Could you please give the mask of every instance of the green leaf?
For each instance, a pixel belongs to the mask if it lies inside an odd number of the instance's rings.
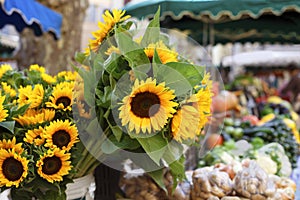
[[[86,57],[85,53],[80,52],[76,52],[75,55],[75,60],[80,63],[83,64],[86,59]]]
[[[162,134],[157,133],[156,135],[143,138],[142,137],[138,137],[136,138],[139,142],[145,151],[154,162],[158,165],[160,164],[160,161],[164,154],[166,149],[167,144],[167,140],[164,138],[163,138]]]
[[[120,127],[118,126],[111,126],[111,129],[118,142],[120,142],[121,138],[123,134],[123,133]]]
[[[166,192],[167,192],[166,186],[164,184],[164,170],[163,168],[155,171],[148,172],[148,173],[151,177],[160,187],[162,189]]]
[[[157,81],[160,82],[165,82],[167,87],[171,87],[170,88],[175,90],[176,97],[177,96],[185,95],[193,89],[195,85],[200,84],[203,76],[203,71],[202,71],[195,66],[191,64],[178,62],[173,62],[175,63],[168,63],[165,65],[158,65],[157,70],[154,71],[154,76],[157,77]]]
[[[15,121],[3,121],[5,122],[0,122],[0,127],[5,129],[9,131],[10,133],[14,134]]]
[[[185,176],[185,168],[184,163],[185,159],[184,156],[181,156],[179,160],[177,160],[169,165],[170,171],[172,175],[173,179],[173,192],[177,186],[178,182],[180,182],[184,180]]]
[[[149,59],[146,55],[143,49],[144,48],[140,48],[128,52],[124,55],[126,59],[131,67],[132,68],[138,67],[143,65],[148,64],[150,63]]]
[[[166,65],[177,71],[184,76],[184,78],[188,80],[192,87],[193,87],[198,84],[200,84],[202,79],[204,75],[205,67],[203,67],[187,63],[179,62],[169,62],[171,63],[167,63]]]
[[[137,49],[138,49],[142,48],[135,42],[134,41],[130,33],[130,32],[117,29],[116,33],[115,34],[117,44],[119,49],[122,54],[125,54],[131,51],[133,51]]]
[[[124,134],[120,141],[118,141],[116,137],[113,135],[112,135],[106,140],[110,140],[109,141],[108,145],[109,144],[111,143],[119,148],[126,150],[134,150],[140,147],[140,143],[135,139],[134,139],[129,136],[125,134]]]
[[[150,43],[154,43],[158,42],[160,34],[160,18],[159,20],[160,12],[160,7],[159,7],[156,13],[153,18],[148,25],[148,26],[142,39],[141,44],[144,47],[148,46]]]

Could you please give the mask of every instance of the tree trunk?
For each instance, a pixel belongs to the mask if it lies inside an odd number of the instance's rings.
[[[74,62],[74,56],[76,52],[81,50],[81,45],[82,27],[85,16],[85,12],[88,6],[88,0],[40,0],[38,1],[53,10],[62,14],[63,16],[63,20],[61,30],[61,38],[56,41],[51,33],[44,33],[42,36],[38,37],[34,35],[33,30],[29,29],[25,29],[21,34],[21,48],[16,57],[20,69],[26,68],[32,64],[38,64],[45,67],[50,74],[55,74],[63,70],[71,70],[71,63]]]

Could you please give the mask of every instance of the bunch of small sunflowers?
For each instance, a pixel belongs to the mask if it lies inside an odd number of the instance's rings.
[[[83,91],[83,87],[76,72],[67,71],[63,71],[54,76],[47,73],[44,67],[35,64],[23,71],[14,70],[11,66],[7,64],[0,65],[0,78],[1,82],[0,99],[0,183],[1,191],[10,189],[11,199],[66,199],[65,191],[67,183],[71,183],[74,179],[85,175],[92,172],[99,163],[87,151],[79,139],[79,131],[74,120],[73,115],[79,115],[83,118],[89,118],[88,111],[84,111],[84,102],[82,101]]]

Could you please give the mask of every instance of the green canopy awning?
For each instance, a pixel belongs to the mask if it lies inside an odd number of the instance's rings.
[[[150,1],[144,1],[137,3],[128,3],[124,8],[131,16],[139,18],[152,18],[159,5],[161,9],[161,26],[165,28],[176,28],[182,30],[187,31],[192,38],[203,44],[227,43],[228,42],[255,42],[253,41],[266,42],[295,43],[300,43],[300,17],[300,1],[296,0],[207,0],[154,0]]]

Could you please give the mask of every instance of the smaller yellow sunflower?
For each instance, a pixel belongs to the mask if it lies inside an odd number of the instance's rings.
[[[30,104],[29,108],[36,108],[42,103],[44,96],[44,90],[42,85],[40,84],[35,85],[33,89],[31,85],[27,85],[26,87],[21,86],[18,90],[19,92],[19,96],[17,101],[21,107],[27,104]]]
[[[54,77],[48,74],[44,73],[43,74],[42,72],[41,77],[43,80],[44,81],[49,84],[53,84],[56,83],[57,79],[56,81],[56,77]]]
[[[77,108],[79,113],[79,116],[84,118],[89,119],[91,118],[91,108],[89,107],[85,101],[76,101]]]
[[[40,156],[40,160],[37,161],[36,166],[38,169],[37,171],[40,176],[44,179],[51,183],[55,181],[61,181],[63,180],[63,176],[68,175],[72,167],[71,165],[71,161],[69,161],[71,156],[71,154],[57,148],[53,149],[54,150],[49,149],[45,154]]]
[[[12,71],[12,69],[11,65],[7,64],[2,64],[0,67],[0,80],[4,74],[8,71]]]
[[[1,84],[2,88],[5,93],[5,94],[9,94],[10,97],[15,97],[17,94],[15,90],[9,85],[8,86],[7,82],[1,82]]]
[[[19,115],[18,117],[14,118],[13,119],[17,121],[20,125],[25,126],[40,124],[45,122],[50,121],[55,117],[55,110],[51,109],[41,109],[37,110],[33,109],[28,109],[25,113],[24,115]]]
[[[1,141],[0,139],[0,149],[3,149],[10,150],[14,149],[15,152],[19,154],[23,153],[24,149],[22,147],[22,143],[16,143],[16,139],[14,136],[12,140],[8,140],[4,139]]]
[[[27,177],[28,171],[28,165],[29,161],[25,158],[20,156],[19,154],[15,153],[14,149],[10,150],[0,149],[0,184],[1,188],[3,186],[10,187],[14,186],[18,188],[20,183]]]
[[[57,89],[57,90],[61,89],[68,88],[71,90],[73,90],[75,86],[75,82],[73,81],[67,82],[69,81],[63,81],[65,82],[61,82],[56,85],[55,84],[54,90]]]
[[[46,71],[44,67],[42,66],[37,65],[39,64],[34,64],[29,66],[29,71],[37,71],[41,73],[45,73]]]
[[[158,41],[160,42],[149,44],[144,50],[145,53],[151,62],[152,62],[152,58],[153,60],[155,50],[156,50],[159,57],[163,65],[164,64],[170,62],[178,62],[177,56],[178,58],[178,54],[176,51],[169,49],[162,41]]]
[[[172,119],[171,126],[171,132],[173,136],[174,139],[179,142],[182,142],[182,140],[187,140],[189,139],[193,140],[197,137],[196,136],[200,134],[199,124],[200,122],[199,113],[197,109],[190,105],[183,105],[177,112]]]
[[[3,104],[5,100],[5,96],[1,96],[0,94],[0,122],[3,121],[5,121],[7,116],[8,116],[8,110],[4,109]]]
[[[74,72],[70,71],[62,71],[58,73],[56,77],[59,78],[64,78],[64,80],[69,81],[75,81],[77,76],[78,76],[78,74],[75,70]]]
[[[152,78],[148,78],[145,82],[143,81],[136,80],[132,89],[132,93],[123,98],[121,107],[118,109],[120,110],[119,117],[121,120],[123,126],[128,125],[129,131],[132,132],[135,128],[135,132],[138,134],[141,132],[146,133],[146,132],[150,133],[154,131],[158,131],[162,129],[167,122],[169,117],[170,119],[176,111],[174,108],[179,104],[173,101],[174,97],[175,99],[174,91],[166,87],[164,83],[156,84],[156,80],[152,80]]]
[[[89,42],[89,47],[85,49],[85,54],[88,55],[90,54],[90,49],[94,52],[98,52],[99,47],[102,42],[107,36],[108,34],[113,28],[117,23],[122,22],[126,20],[131,17],[129,15],[125,16],[125,11],[119,10],[114,9],[111,14],[108,10],[102,15],[104,22],[98,22],[98,24],[99,30],[92,32],[92,34],[94,37],[94,39],[90,39]]]
[[[78,131],[76,126],[71,124],[72,123],[67,120],[63,121],[57,120],[58,121],[50,122],[50,125],[44,128],[44,136],[46,140],[46,142],[45,146],[51,148],[59,148],[67,151],[71,149],[75,143],[79,141],[78,138]]]
[[[120,49],[114,46],[110,46],[112,47],[109,47],[105,53],[105,54],[109,56],[110,55],[113,53],[120,54],[121,54]]]
[[[46,102],[46,106],[52,108],[61,110],[65,111],[69,110],[70,111],[72,110],[73,100],[73,90],[68,87],[60,87],[56,86],[53,90],[52,95],[49,100],[50,100],[50,102]]]
[[[40,126],[38,129],[28,130],[25,134],[25,136],[24,141],[31,144],[35,144],[35,145],[39,146],[43,144],[44,144],[45,140],[44,135],[43,136],[44,131],[43,127]]]

